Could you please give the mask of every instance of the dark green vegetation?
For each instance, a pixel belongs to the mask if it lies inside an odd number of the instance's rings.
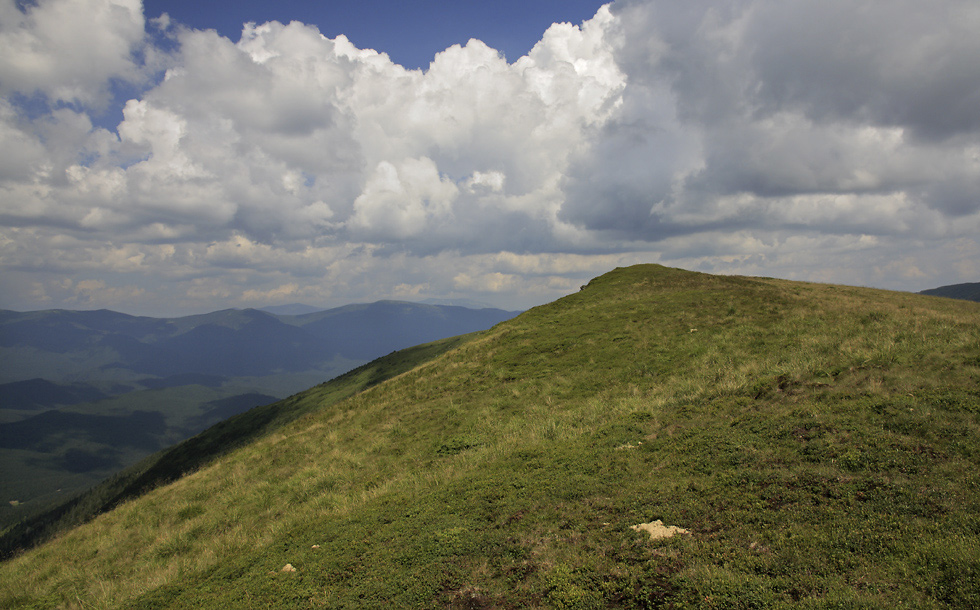
[[[3,495],[0,505],[0,529],[30,514],[37,514],[150,454],[199,432],[224,419],[307,388],[393,350],[485,328],[516,314],[493,309],[478,310],[386,301],[296,315],[278,315],[256,310],[226,310],[204,315],[167,319],[136,317],[110,311],[47,311],[20,313],[0,310],[0,463],[3,469]]]
[[[711,276],[652,265],[611,271],[568,297],[462,340],[454,349],[350,397],[328,396],[329,383],[263,409],[302,410],[300,417],[268,427],[169,485],[159,486],[44,545],[0,564],[0,606],[174,608],[282,607],[569,608],[975,608],[980,602],[980,305],[919,295],[767,279]],[[692,532],[656,542],[630,526],[658,519]]]
[[[980,283],[966,283],[960,284],[952,285],[921,291],[922,294],[967,300],[976,301],[980,302]]]

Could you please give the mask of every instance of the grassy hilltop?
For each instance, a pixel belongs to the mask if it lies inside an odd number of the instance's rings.
[[[112,511],[0,564],[0,607],[133,608],[774,608],[980,608],[980,304],[912,294],[755,278],[714,276],[648,265],[619,269],[594,280],[582,291],[460,340],[391,356],[342,378],[230,422],[246,431],[250,442],[227,448],[228,434],[197,444],[213,461],[184,456],[193,472],[116,506]],[[689,531],[658,541],[631,526],[657,520]]]

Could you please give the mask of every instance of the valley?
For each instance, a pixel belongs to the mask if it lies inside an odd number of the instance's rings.
[[[106,311],[0,312],[0,462],[3,466],[3,502],[0,506],[0,527],[65,499],[144,457],[191,436],[231,416],[286,397],[341,374],[391,351],[492,326],[518,312],[385,301],[291,315],[255,310],[229,310],[179,318],[147,318]]]

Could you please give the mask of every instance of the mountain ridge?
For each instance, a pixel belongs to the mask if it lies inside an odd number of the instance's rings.
[[[316,307],[301,303],[289,303],[291,304],[273,305],[258,308],[259,310],[278,315],[299,315],[307,313],[312,313],[326,309],[321,307]]]
[[[335,401],[326,397],[330,384],[256,411],[301,410],[301,415],[64,535],[51,543],[0,564],[0,602],[12,607],[97,602],[108,607],[228,607],[661,608],[975,607],[980,598],[980,489],[975,484],[980,458],[980,307],[973,303],[861,288],[696,273],[646,265],[615,270],[589,282],[581,291],[463,339],[446,351]],[[687,531],[656,541],[638,526],[657,523]]]
[[[976,283],[964,283],[939,287],[921,291],[920,294],[967,300],[980,302],[980,282]]]

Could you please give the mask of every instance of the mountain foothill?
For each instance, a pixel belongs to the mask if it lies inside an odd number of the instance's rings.
[[[487,328],[518,313],[489,308],[478,309],[393,301],[383,301],[324,310],[298,305],[276,307],[271,310],[233,309],[177,318],[134,316],[107,310],[87,311],[55,310],[24,312],[0,311],[0,456],[4,471],[4,501],[0,508],[0,526],[32,509],[64,499],[140,459],[234,415],[287,396],[327,380],[394,350]]]
[[[241,405],[212,401],[210,409],[233,415],[124,469],[85,492],[0,530],[0,608],[224,608],[669,609],[978,608],[980,600],[980,305],[964,299],[769,278],[712,275],[653,265],[614,269],[564,297],[478,331],[392,351],[304,391],[234,414]],[[110,348],[92,349],[88,358],[115,376],[99,384],[69,374],[78,361],[60,360],[62,401],[84,398],[84,382],[108,394],[110,384],[158,383],[141,394],[168,397],[179,391],[206,392],[226,387],[220,362],[183,374],[137,343],[162,349],[236,336],[253,325],[266,339],[275,320],[256,312],[231,311],[154,324],[112,340],[138,356],[127,369]],[[152,414],[146,399],[138,411],[125,412],[133,450],[147,442],[166,410]],[[292,366],[240,355],[226,361],[268,380]],[[95,463],[112,455],[67,447],[63,459]],[[142,327],[132,320],[102,311],[99,323]],[[323,314],[278,320],[302,329]],[[71,408],[39,412],[26,405],[21,412],[64,418]],[[57,327],[85,346],[77,323]],[[43,352],[37,347],[22,347],[23,359]],[[240,337],[239,350],[261,345]],[[112,427],[100,419],[91,436]],[[212,359],[227,354],[211,345]],[[191,409],[183,421],[204,415]]]

